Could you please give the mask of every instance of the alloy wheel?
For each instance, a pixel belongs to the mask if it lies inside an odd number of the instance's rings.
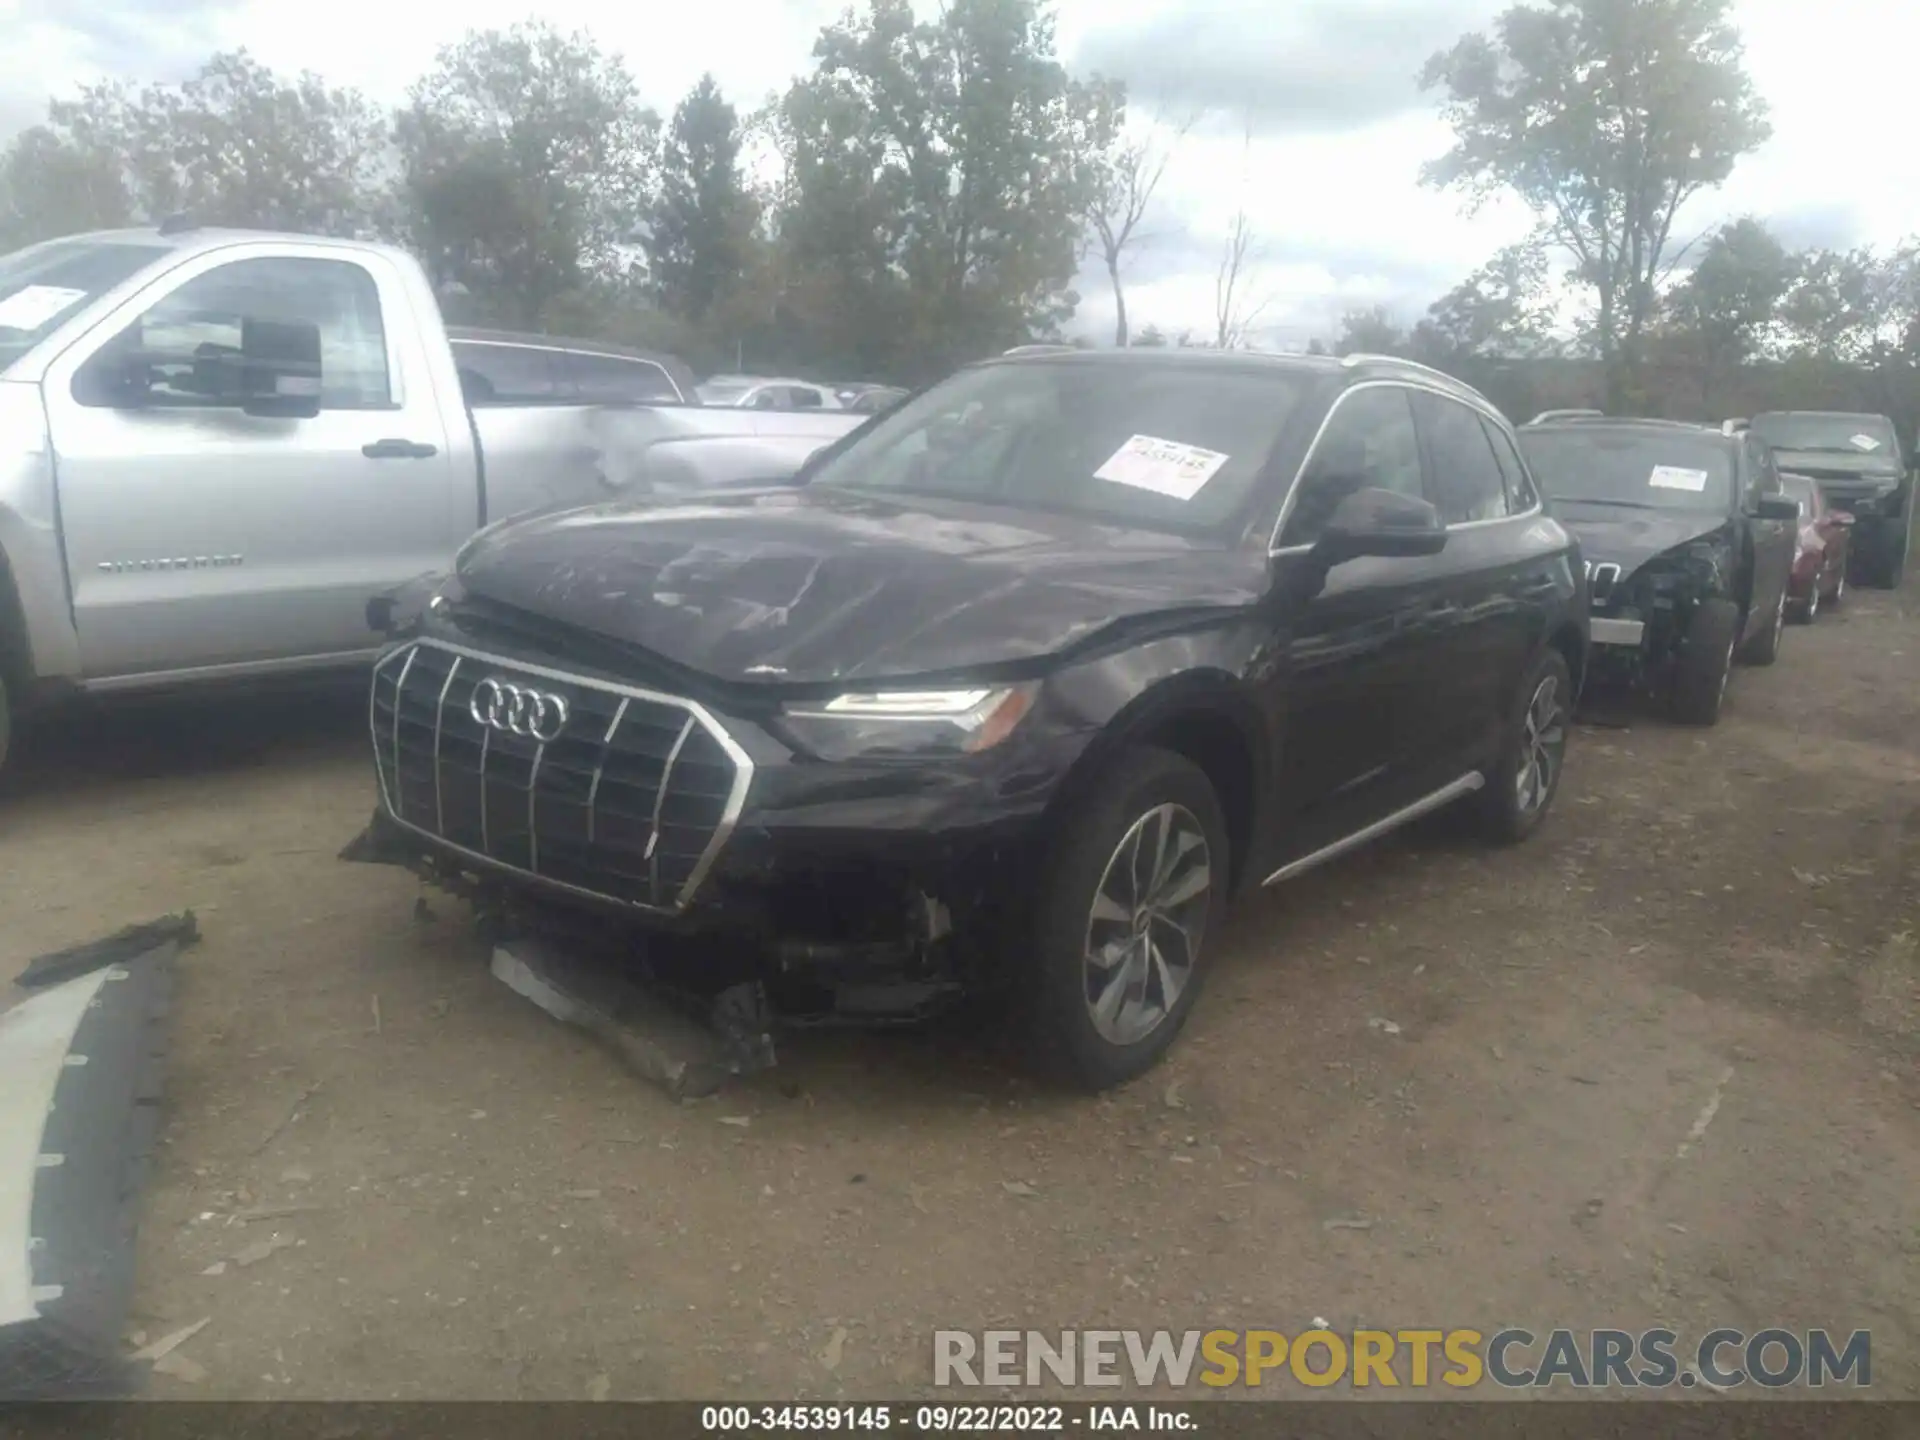
[[[1184,806],[1168,803],[1149,810],[1134,822],[1113,852],[1092,900],[1084,948],[1084,999],[1095,1030],[1105,1041],[1122,1046],[1138,1043],[1165,1023],[1193,978],[1210,901],[1211,879],[1210,849],[1200,821]]]
[[[1522,815],[1529,815],[1545,805],[1551,794],[1563,758],[1566,738],[1566,716],[1560,700],[1557,677],[1550,675],[1542,680],[1531,698],[1523,721],[1522,752],[1516,778],[1517,804]]]

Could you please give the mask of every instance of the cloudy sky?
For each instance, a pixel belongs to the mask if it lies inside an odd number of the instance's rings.
[[[1500,206],[1468,218],[1455,198],[1417,185],[1419,164],[1445,149],[1448,135],[1413,79],[1426,57],[1503,9],[1501,0],[1058,0],[1060,54],[1075,68],[1126,78],[1141,112],[1179,117],[1209,111],[1179,148],[1150,223],[1153,240],[1130,261],[1128,299],[1135,325],[1211,330],[1215,268],[1226,226],[1244,192],[1262,260],[1250,286],[1264,306],[1261,340],[1287,346],[1332,333],[1343,310],[1379,302],[1408,321],[1495,249],[1527,232],[1527,214]],[[708,69],[739,102],[754,103],[806,65],[814,33],[844,8],[844,0],[729,0],[713,6],[580,0],[417,0],[414,9],[368,0],[0,0],[0,138],[41,117],[46,97],[102,75],[176,81],[214,50],[243,45],[276,69],[310,68],[383,101],[396,102],[441,46],[467,29],[509,24],[534,10],[560,26],[586,28],[624,55],[650,103],[664,111]],[[1690,233],[1734,214],[1762,215],[1794,244],[1886,244],[1920,231],[1920,147],[1912,144],[1912,70],[1920,45],[1920,12],[1874,0],[1735,0],[1754,80],[1772,104],[1775,139],[1684,219]],[[1102,278],[1088,275],[1076,329],[1111,335],[1111,303]]]

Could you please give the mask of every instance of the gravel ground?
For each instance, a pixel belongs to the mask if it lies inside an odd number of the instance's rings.
[[[1495,854],[1434,823],[1245,904],[1189,1033],[1159,1072],[1099,1101],[1037,1093],[986,1045],[963,1035],[817,1036],[788,1047],[780,1068],[714,1101],[678,1106],[492,980],[460,906],[438,897],[422,922],[409,876],[335,861],[374,803],[358,693],[116,708],[75,718],[33,748],[0,810],[0,976],[39,952],[191,905],[207,938],[182,961],[166,1127],[147,1202],[134,1327],[150,1336],[208,1317],[183,1353],[205,1374],[154,1380],[154,1394],[305,1398],[876,1397],[925,1388],[935,1328],[1388,1326],[1871,1328],[1876,1395],[1920,1396],[1920,987],[1914,883],[1920,856],[1920,635],[1908,596],[1865,592],[1788,637],[1778,666],[1737,674],[1726,719],[1707,733],[1632,714],[1578,731],[1557,813],[1529,845]]]

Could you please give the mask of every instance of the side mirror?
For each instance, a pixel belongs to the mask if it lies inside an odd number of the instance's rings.
[[[1800,519],[1799,502],[1787,495],[1763,495],[1758,499],[1754,513],[1758,519],[1773,521],[1791,521]]]
[[[243,319],[241,331],[242,411],[249,415],[279,418],[311,418],[320,414],[322,381],[320,329],[310,322]]]
[[[1314,547],[1314,557],[1330,568],[1344,561],[1365,556],[1403,558],[1437,555],[1446,544],[1447,530],[1435,506],[1424,499],[1370,486],[1353,492],[1338,503]]]

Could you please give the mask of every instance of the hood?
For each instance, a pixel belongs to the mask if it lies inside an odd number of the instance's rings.
[[[887,499],[813,488],[721,492],[687,503],[631,499],[510,520],[477,535],[459,557],[458,574],[466,592],[647,651],[722,680],[774,683],[866,682],[1024,660],[1059,652],[1114,624],[1167,612],[1250,606],[1266,591],[1266,561],[1261,553],[1061,517],[955,505],[912,509]]]
[[[1839,451],[1814,451],[1775,449],[1773,454],[1777,468],[1784,472],[1803,475],[1822,481],[1855,482],[1859,485],[1890,486],[1905,478],[1898,459],[1883,454]]]
[[[1565,501],[1554,504],[1554,515],[1579,541],[1584,559],[1593,563],[1618,563],[1627,576],[1653,558],[1697,538],[1713,534],[1727,523],[1716,513],[1604,506]]]

